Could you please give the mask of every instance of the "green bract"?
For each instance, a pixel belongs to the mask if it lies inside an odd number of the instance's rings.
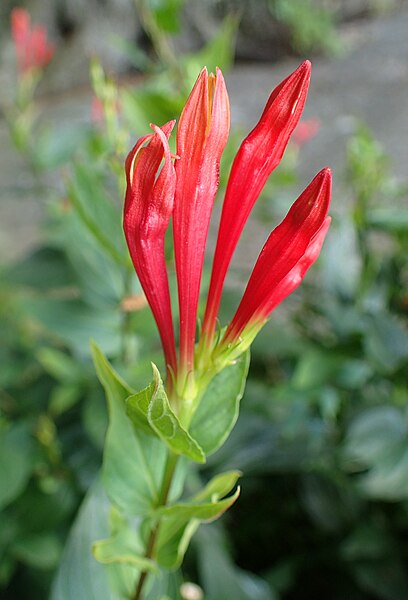
[[[127,398],[126,403],[128,415],[136,427],[141,425],[140,424],[144,416],[147,425],[166,443],[171,450],[177,454],[182,454],[191,459],[198,462],[205,462],[205,454],[199,445],[182,426],[172,409],[166,394],[160,374],[156,366],[152,364],[153,372],[153,380],[151,384],[142,391]]]

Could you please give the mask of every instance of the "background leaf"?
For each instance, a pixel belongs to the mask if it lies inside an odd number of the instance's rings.
[[[236,600],[277,600],[277,598],[267,583],[257,576],[248,573],[234,566],[225,548],[225,543],[219,530],[214,524],[201,529],[197,536],[197,543],[200,560],[200,579],[204,588],[206,600],[225,600],[230,597]]]
[[[118,596],[109,591],[108,572],[106,568],[95,560],[91,552],[92,545],[95,540],[108,535],[108,522],[109,502],[100,482],[97,482],[89,492],[77,516],[69,536],[63,555],[52,589],[50,600],[123,600]]]
[[[29,429],[25,424],[21,423],[20,424],[10,427],[0,425],[0,509],[8,504],[18,496],[27,484],[30,477],[33,463],[32,442]]]

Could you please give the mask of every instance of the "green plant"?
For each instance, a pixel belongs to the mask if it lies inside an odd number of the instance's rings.
[[[331,53],[335,53],[339,51],[340,46],[338,36],[335,29],[335,24],[334,15],[330,11],[323,8],[318,8],[314,6],[313,0],[269,0],[269,4],[271,12],[279,21],[287,26],[290,32],[291,38],[291,42],[295,51],[301,53],[308,53],[316,50]]]

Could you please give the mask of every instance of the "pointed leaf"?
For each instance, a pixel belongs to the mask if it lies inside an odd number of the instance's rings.
[[[140,420],[145,416],[150,426],[156,433],[167,445],[171,450],[177,454],[182,454],[195,461],[201,463],[205,462],[205,455],[200,446],[182,426],[172,409],[166,394],[160,374],[156,366],[152,363],[153,373],[153,380],[151,384],[142,391],[127,398],[126,403],[128,416],[136,426]]]
[[[192,497],[191,501],[177,503],[169,506],[161,507],[156,512],[164,517],[176,517],[185,520],[192,518],[196,518],[200,520],[209,521],[219,517],[224,512],[235,502],[241,492],[239,486],[235,493],[223,500],[219,500],[235,486],[236,482],[240,476],[240,472],[236,471],[232,471],[214,477],[205,487],[202,491]]]
[[[92,548],[94,557],[100,562],[104,564],[108,564],[115,563],[131,565],[141,571],[148,571],[152,572],[158,570],[154,562],[140,555],[144,550],[138,544],[133,531],[129,528],[117,533],[109,538],[95,542]]]
[[[217,502],[195,503],[182,503],[160,509],[158,511],[162,516],[186,519],[197,519],[201,521],[211,521],[218,518],[236,501],[240,494],[240,488],[238,487],[235,493],[226,499]]]
[[[240,401],[244,392],[250,360],[250,354],[248,350],[236,360],[235,364],[221,371],[210,383],[193,418],[190,430],[191,434],[207,455],[215,452],[226,441],[238,418]]]
[[[236,484],[238,480],[243,474],[239,471],[233,470],[217,475],[211,479],[201,491],[195,494],[193,498],[195,502],[206,501],[215,501],[222,498],[232,490]]]
[[[221,516],[236,500],[240,492],[239,487],[232,496],[220,501],[218,499],[228,493],[235,485],[240,474],[237,470],[215,476],[205,487],[202,491],[195,495],[190,502],[180,503],[159,509],[159,513],[163,517],[159,531],[156,559],[161,566],[168,569],[176,568],[180,566],[191,539],[202,521],[211,521]]]
[[[164,468],[166,456],[165,446],[156,438],[147,435],[138,429],[134,428],[125,411],[125,400],[133,392],[114,370],[99,348],[93,343],[92,350],[97,375],[106,391],[109,411],[109,424],[106,440],[103,465],[103,483],[110,498],[128,515],[146,515],[157,504]]]
[[[160,566],[166,569],[176,569],[180,567],[182,563],[190,542],[201,522],[197,519],[193,519],[181,524],[175,517],[162,522],[159,532],[158,544],[158,548],[156,556],[156,560]]]
[[[91,547],[94,540],[101,536],[108,535],[107,527],[108,519],[109,503],[105,493],[99,480],[88,493],[80,509],[69,536],[56,577],[53,583],[50,600],[73,600],[97,598],[99,600],[120,600],[120,597],[109,590],[108,575],[108,569],[97,562],[91,553]]]

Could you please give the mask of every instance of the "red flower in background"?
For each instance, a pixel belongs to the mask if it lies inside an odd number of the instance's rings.
[[[47,41],[47,32],[45,27],[41,25],[37,25],[31,26],[31,21],[29,13],[24,8],[14,8],[11,14],[11,30],[16,52],[18,69],[21,74],[23,74],[37,68],[45,67],[51,60],[54,54],[54,47]]]
[[[292,140],[298,147],[301,147],[316,135],[320,128],[320,121],[315,117],[306,120],[300,121],[293,133]]]

